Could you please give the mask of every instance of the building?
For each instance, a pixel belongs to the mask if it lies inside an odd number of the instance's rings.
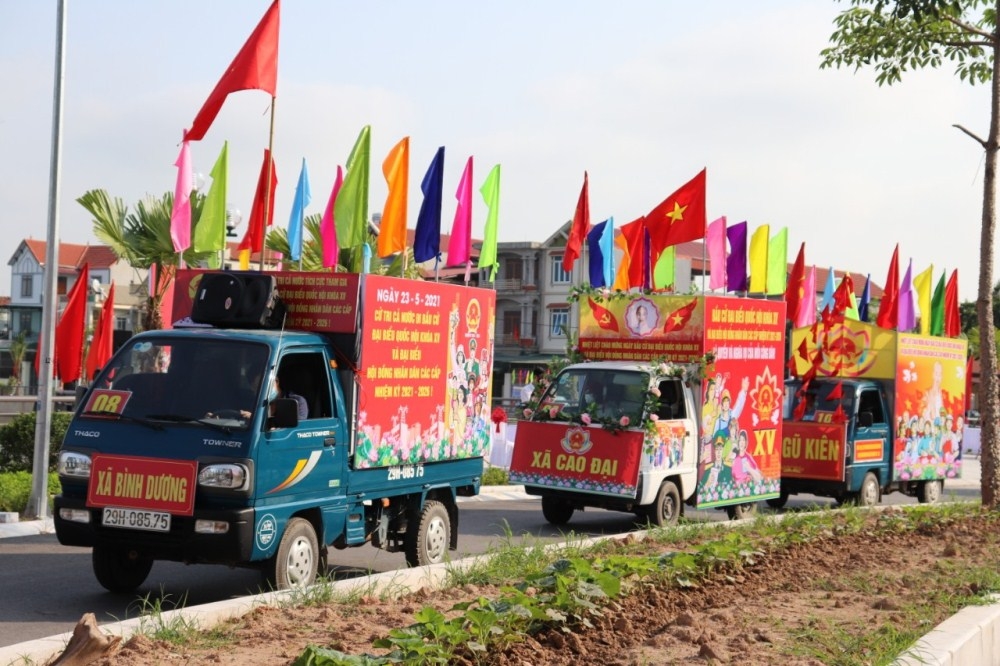
[[[87,322],[88,329],[92,328],[99,315],[111,283],[115,283],[114,328],[126,336],[138,329],[147,294],[147,271],[133,268],[117,257],[109,246],[100,245],[61,243],[58,252],[57,298],[59,314],[66,305],[68,294],[77,280],[84,264],[88,265],[89,274],[88,297],[90,305]],[[45,288],[44,274],[47,246],[44,240],[24,239],[18,246],[8,263],[11,268],[11,294],[7,311],[6,335],[0,341],[0,351],[9,349],[10,341],[23,334],[29,345],[25,365],[31,369],[42,326],[42,307]],[[1,354],[9,359],[9,353]]]

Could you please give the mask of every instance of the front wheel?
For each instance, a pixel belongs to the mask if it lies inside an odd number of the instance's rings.
[[[125,593],[132,592],[144,582],[152,568],[153,560],[127,547],[98,543],[93,547],[92,556],[92,562],[93,570],[98,581],[104,588],[113,593]]]
[[[940,499],[942,492],[942,484],[941,480],[926,481],[921,483],[918,489],[918,501],[921,503],[926,503],[930,504],[937,503]]]
[[[419,516],[411,521],[407,528],[405,543],[405,552],[407,564],[411,566],[421,566],[440,563],[444,561],[450,543],[451,533],[450,519],[446,507],[440,502],[432,500],[427,500]]]
[[[543,496],[541,501],[543,517],[549,523],[556,526],[562,526],[567,524],[570,520],[575,510],[573,505],[567,501],[557,498],[549,496]]]
[[[726,509],[727,514],[730,520],[738,520],[751,517],[757,512],[757,503],[744,503],[727,506]]]
[[[880,500],[880,489],[877,478],[873,473],[870,472],[865,475],[859,492],[857,496],[857,501],[858,505],[867,507],[877,505]]]
[[[316,533],[311,523],[304,518],[292,518],[288,523],[280,541],[276,556],[269,563],[268,578],[276,589],[304,588],[315,582],[319,568],[320,556]]]
[[[664,481],[659,490],[655,502],[648,509],[647,516],[651,524],[661,527],[677,524],[681,510],[680,494],[676,484],[671,481]]]

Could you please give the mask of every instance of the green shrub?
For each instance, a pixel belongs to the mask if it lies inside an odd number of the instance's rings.
[[[28,412],[18,415],[8,424],[0,427],[0,470],[7,472],[23,471],[31,472],[34,458],[36,413]],[[54,471],[57,463],[62,441],[72,416],[70,412],[52,412],[51,419],[49,459],[49,471]]]
[[[30,497],[32,477],[30,473],[25,471],[11,472],[0,473],[0,511],[24,513]],[[50,499],[61,492],[61,486],[57,474],[51,472],[48,476],[48,491]]]
[[[509,480],[507,471],[499,467],[489,467],[484,470],[481,481],[482,485],[508,485]]]

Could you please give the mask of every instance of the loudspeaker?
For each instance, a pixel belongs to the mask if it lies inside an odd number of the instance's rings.
[[[254,328],[281,328],[284,318],[285,306],[278,296],[277,284],[274,277],[263,273],[243,272],[204,273],[194,296],[191,318],[194,322],[225,327]]]

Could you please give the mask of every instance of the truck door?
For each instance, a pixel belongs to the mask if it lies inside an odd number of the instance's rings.
[[[307,414],[295,428],[270,428],[266,425],[258,450],[257,485],[258,527],[263,514],[270,513],[280,527],[294,513],[313,508],[321,509],[328,542],[343,532],[346,511],[345,492],[345,470],[349,444],[343,415],[337,413],[326,356],[321,349],[289,352],[280,359],[277,370],[281,390],[285,397],[304,398]],[[322,543],[325,535],[317,534]]]
[[[854,420],[854,431],[849,464],[858,468],[862,467],[869,469],[880,466],[880,482],[884,484],[888,479],[888,461],[891,455],[890,425],[881,392],[878,387],[862,387],[858,393],[857,410]]]

